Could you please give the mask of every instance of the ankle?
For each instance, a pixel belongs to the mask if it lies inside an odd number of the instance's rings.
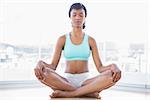
[[[76,91],[72,91],[71,94],[72,95],[75,97],[80,96],[79,92],[75,90]]]

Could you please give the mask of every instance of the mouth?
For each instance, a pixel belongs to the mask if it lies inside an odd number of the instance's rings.
[[[75,21],[76,24],[81,24],[83,22],[79,21]]]

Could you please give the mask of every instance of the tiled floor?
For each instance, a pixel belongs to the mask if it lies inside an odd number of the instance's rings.
[[[53,91],[52,90],[46,87],[41,87],[37,88],[28,88],[12,89],[6,89],[0,90],[0,100],[51,100],[49,99],[54,100],[88,100],[86,99],[91,100],[96,100],[98,99],[90,98],[61,98],[53,99],[49,98],[49,94]],[[132,92],[122,91],[110,89],[108,90],[106,90],[101,93],[101,94],[102,99],[100,100],[150,100],[150,93],[140,93]]]

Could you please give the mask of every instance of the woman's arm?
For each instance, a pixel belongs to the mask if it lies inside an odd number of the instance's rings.
[[[99,55],[96,43],[97,42],[93,39],[95,38],[90,37],[89,39],[89,43],[92,50],[92,54],[94,62],[99,73],[100,71],[100,73],[106,71],[107,70],[111,70],[113,74],[113,81],[116,82],[121,78],[121,71],[115,64],[111,64],[107,66],[103,66],[101,61]]]
[[[57,42],[54,54],[51,64],[48,64],[41,60],[39,61],[38,62],[35,69],[34,69],[36,77],[40,80],[44,80],[42,79],[44,78],[42,74],[46,68],[51,68],[49,70],[53,71],[56,70],[58,64],[61,56],[62,49],[65,43],[65,35],[61,36],[57,41]]]
[[[56,70],[58,64],[61,56],[63,45],[64,47],[65,42],[65,38],[66,38],[64,34],[63,36],[59,37],[59,39],[57,41],[54,53],[52,61],[50,64],[48,64],[41,60],[39,61],[38,62],[35,69],[40,69],[40,71],[43,71],[44,67],[46,67],[50,68],[54,70]]]
[[[103,66],[103,65],[100,58],[97,46],[95,39],[91,37],[89,37],[89,43],[92,50],[92,56],[96,67],[98,71],[99,73],[100,71],[100,73],[105,71],[108,70],[112,70],[113,69],[112,66]]]
[[[89,44],[91,48],[92,52],[92,56],[96,67],[99,73],[100,72],[101,73],[102,72],[110,69],[111,68],[105,67],[103,67],[99,54],[98,49],[96,43],[97,42],[93,39],[95,38],[89,37]]]
[[[60,59],[63,47],[64,47],[66,38],[64,34],[63,36],[59,37],[59,39],[57,41],[54,53],[53,58],[51,64],[48,64],[47,67],[49,67],[55,70],[56,70],[58,64]]]

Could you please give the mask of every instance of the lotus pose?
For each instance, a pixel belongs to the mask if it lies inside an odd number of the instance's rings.
[[[53,58],[51,63],[49,64],[41,60],[37,62],[36,68],[34,69],[36,77],[38,78],[38,80],[49,87],[54,90],[50,96],[51,98],[60,97],[64,97],[62,98],[69,97],[77,97],[86,96],[91,97],[100,98],[99,93],[103,90],[108,88],[114,85],[121,77],[121,72],[119,68],[114,64],[106,65],[108,66],[103,66],[99,55],[95,39],[92,37],[86,34],[83,30],[85,27],[85,19],[87,15],[87,11],[84,5],[80,3],[75,3],[71,5],[69,12],[69,18],[71,19],[72,29],[71,31],[63,35],[58,38]],[[55,72],[56,69],[60,59],[62,51],[66,60],[66,68],[64,73],[62,76]],[[93,58],[97,70],[98,70],[99,74],[96,76],[90,76],[88,66],[88,59],[90,55],[91,53]]]

